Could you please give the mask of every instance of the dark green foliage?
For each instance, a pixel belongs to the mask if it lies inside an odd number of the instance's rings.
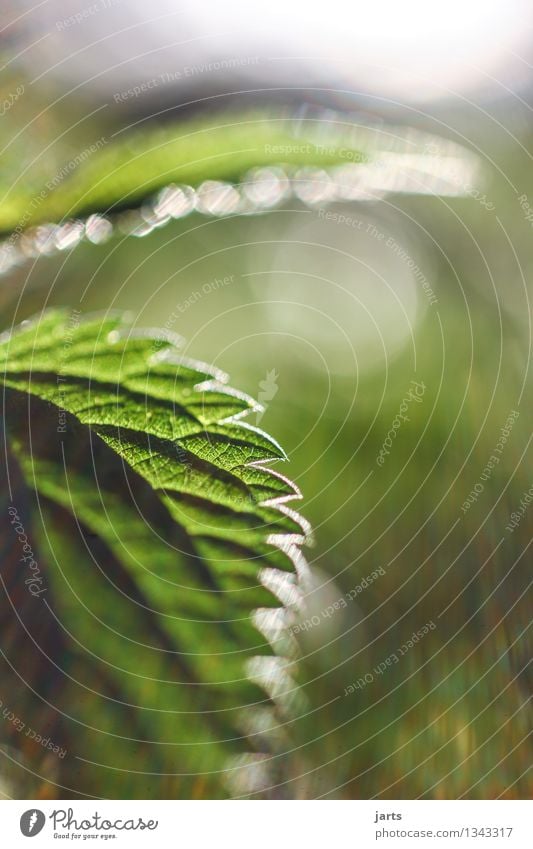
[[[41,733],[45,715],[48,736],[68,751],[62,759],[40,746],[20,747],[23,736],[19,731],[6,735],[25,765],[51,786],[51,795],[75,793],[110,796],[218,796],[225,793],[228,756],[254,750],[242,730],[247,713],[270,700],[246,675],[247,660],[272,655],[272,647],[250,618],[259,607],[266,637],[277,642],[266,611],[281,604],[268,587],[294,585],[298,547],[307,537],[307,525],[283,503],[300,496],[294,485],[264,465],[285,456],[273,439],[239,419],[258,406],[247,396],[226,387],[224,375],[180,356],[175,345],[150,333],[134,333],[117,318],[86,320],[53,311],[17,329],[1,346],[8,442],[17,459],[6,470],[20,481],[12,495],[13,508],[34,548],[40,581],[27,589],[28,566],[17,558],[17,538],[11,513],[2,536],[11,553],[5,565],[3,632],[9,675],[20,676],[10,708]]]

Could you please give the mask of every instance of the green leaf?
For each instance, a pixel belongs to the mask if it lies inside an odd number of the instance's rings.
[[[262,662],[270,663],[274,651],[287,650],[281,605],[293,603],[298,593],[296,568],[306,570],[299,547],[310,535],[306,522],[286,504],[300,495],[292,483],[265,464],[286,458],[277,442],[241,418],[259,407],[247,395],[228,388],[224,374],[181,356],[175,343],[152,332],[136,332],[118,317],[79,320],[79,314],[53,310],[2,337],[0,348],[9,452],[6,473],[13,480],[4,531],[4,602],[1,621],[5,672],[12,684],[4,704],[26,724],[67,752],[62,758],[4,722],[1,735],[17,750],[15,760],[42,780],[37,792],[128,797],[224,796],[228,756],[253,752],[258,741],[245,738],[243,717],[272,701],[246,674],[247,663],[261,676]],[[31,548],[32,561],[22,559],[24,539]],[[280,681],[273,677],[265,689],[279,691]],[[149,775],[142,771],[142,763],[156,764]]]
[[[5,184],[0,212],[0,232],[23,228],[47,221],[56,222],[66,218],[138,205],[148,195],[173,182],[196,187],[205,180],[239,181],[249,168],[280,163],[299,166],[316,165],[322,167],[347,161],[346,140],[339,138],[327,145],[312,140],[310,127],[300,122],[297,130],[293,119],[287,116],[258,113],[247,113],[200,120],[180,121],[102,136],[70,156],[61,167],[54,164],[54,170],[18,182],[15,189]],[[358,161],[362,158],[357,151],[349,150],[349,162]],[[12,174],[13,182],[19,174]]]

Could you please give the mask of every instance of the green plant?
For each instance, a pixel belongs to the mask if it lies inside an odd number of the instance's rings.
[[[22,767],[49,784],[49,793],[141,796],[219,796],[227,791],[228,755],[255,751],[258,741],[246,738],[247,713],[274,706],[269,696],[246,675],[246,663],[259,685],[265,676],[267,691],[277,686],[269,659],[284,652],[284,608],[297,590],[296,565],[305,568],[299,547],[309,535],[306,523],[285,505],[300,494],[293,484],[268,466],[285,455],[275,441],[242,419],[260,406],[226,385],[226,375],[180,356],[177,346],[161,335],[133,331],[119,317],[86,319],[54,310],[14,330],[1,344],[11,506],[5,509],[3,543],[11,553],[3,578],[9,606],[2,618],[4,674],[13,680],[11,703],[3,706],[33,728],[47,728],[47,737],[67,755],[50,760],[48,748],[23,734],[13,720],[2,726],[3,735],[20,751]],[[139,753],[148,748],[158,775],[139,770]]]

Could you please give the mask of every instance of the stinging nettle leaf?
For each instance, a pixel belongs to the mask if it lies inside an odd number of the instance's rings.
[[[12,704],[5,706],[50,742],[49,749],[5,723],[1,733],[18,766],[33,773],[37,792],[52,796],[185,797],[224,795],[228,757],[253,753],[262,740],[246,731],[246,715],[272,706],[283,680],[272,673],[271,659],[290,650],[282,625],[298,602],[297,587],[307,568],[299,547],[309,539],[309,526],[288,504],[301,496],[296,486],[268,465],[286,456],[274,439],[241,419],[259,407],[249,396],[229,388],[222,373],[181,356],[175,344],[151,332],[136,332],[119,317],[84,318],[62,311],[49,311],[0,339],[8,454],[4,460],[9,489],[4,516],[2,663]],[[32,547],[32,571],[23,557],[23,540]],[[146,762],[157,765],[149,775],[138,766]],[[59,745],[64,756],[48,750]],[[149,748],[150,761],[140,757]]]

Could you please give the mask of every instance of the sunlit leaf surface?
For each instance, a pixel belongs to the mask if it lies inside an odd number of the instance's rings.
[[[14,750],[13,759],[32,772],[37,792],[114,796],[217,796],[225,793],[224,773],[229,755],[253,751],[254,742],[243,735],[243,716],[269,702],[264,690],[250,681],[245,670],[282,647],[279,601],[288,602],[297,590],[296,566],[304,568],[298,548],[308,535],[306,523],[285,503],[300,496],[295,486],[264,464],[285,457],[275,440],[240,419],[258,406],[247,396],[229,388],[222,373],[181,357],[175,344],[151,332],[135,333],[117,317],[80,321],[77,314],[51,312],[26,324],[2,340],[1,349],[8,444],[16,459],[8,455],[7,468],[12,500],[6,505],[3,536],[6,550],[2,623],[5,673],[12,683],[9,709],[67,753],[60,756],[6,722],[1,735]],[[33,560],[22,561],[24,539],[31,546]]]

